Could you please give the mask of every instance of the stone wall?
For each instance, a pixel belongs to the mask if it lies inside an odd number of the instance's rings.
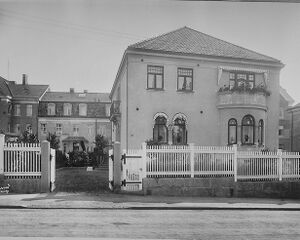
[[[281,198],[300,198],[300,181],[288,182],[289,181],[257,182],[234,182],[234,178],[158,178],[147,178],[143,180],[143,190],[145,195],[153,195],[176,196],[187,196],[210,197],[248,197]]]

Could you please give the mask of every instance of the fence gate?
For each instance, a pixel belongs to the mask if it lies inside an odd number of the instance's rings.
[[[124,153],[122,156],[121,166],[122,174],[122,179],[121,190],[128,191],[138,191],[142,190],[142,155],[141,151],[137,150],[138,151],[127,152],[129,153]]]

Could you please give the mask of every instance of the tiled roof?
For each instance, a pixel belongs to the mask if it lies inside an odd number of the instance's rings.
[[[11,96],[11,93],[8,87],[8,82],[10,82],[5,79],[1,77],[0,78],[0,95],[3,96]]]
[[[110,102],[109,95],[109,93],[82,93],[74,92],[76,93],[64,92],[48,92],[43,96],[42,101],[57,102]]]
[[[12,93],[13,97],[17,97],[34,98],[40,98],[45,92],[48,88],[50,86],[46,85],[37,85],[25,84],[27,85],[20,84],[16,84],[12,82],[9,82],[9,87]]]
[[[182,54],[193,54],[207,56],[227,57],[231,58],[273,62],[280,63],[280,61],[271,57],[261,54],[213,37],[203,33],[187,27],[183,27],[174,31],[140,42],[129,46],[128,49],[143,50],[149,51],[162,52]]]

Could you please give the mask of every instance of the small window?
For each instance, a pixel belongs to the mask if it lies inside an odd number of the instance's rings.
[[[173,144],[176,145],[183,145],[187,144],[187,137],[186,122],[184,118],[182,117],[177,117],[174,122],[173,131],[172,130]]]
[[[178,73],[177,86],[177,90],[180,91],[192,91],[193,89],[193,69],[182,68],[178,68]]]
[[[26,124],[26,131],[30,134],[32,134],[32,125],[30,124]]]
[[[49,116],[54,115],[55,115],[55,104],[53,103],[48,103],[47,109],[48,113],[48,115],[51,115]]]
[[[47,124],[45,123],[41,123],[41,132],[44,136],[47,132]]]
[[[21,132],[20,124],[16,124],[15,127],[15,133],[20,134]]]
[[[162,66],[148,66],[147,69],[147,88],[150,89],[163,89],[164,85],[164,70]]]
[[[14,107],[14,115],[16,116],[20,116],[21,114],[21,108],[20,104],[16,104]]]
[[[61,123],[57,123],[56,126],[56,135],[62,135],[62,124]]]
[[[64,115],[67,116],[71,116],[72,110],[72,104],[68,103],[64,103],[64,107],[63,105],[64,109]]]
[[[87,104],[79,104],[79,115],[82,116],[86,116],[87,114]]]
[[[283,126],[279,126],[278,136],[279,134],[279,136],[283,136],[284,127]]]
[[[258,145],[260,146],[264,144],[264,122],[261,118],[261,120],[259,120],[258,127]]]
[[[79,127],[76,125],[74,125],[73,128],[73,136],[78,136],[79,132]]]
[[[158,116],[155,120],[155,124],[153,130],[153,140],[158,143],[161,144],[167,144],[168,142],[168,134],[167,123],[167,119],[163,116]]]
[[[237,142],[237,123],[236,119],[233,119],[233,118],[228,121],[228,143],[229,145],[236,144]]]
[[[26,116],[32,116],[32,105],[27,105],[26,108]]]

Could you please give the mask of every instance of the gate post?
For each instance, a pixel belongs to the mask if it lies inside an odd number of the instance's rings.
[[[4,148],[5,140],[5,136],[4,134],[0,134],[0,174],[3,174],[4,172]]]
[[[147,151],[146,153],[147,149],[147,144],[148,143],[144,142],[142,144],[142,150],[141,154],[142,152],[141,157],[142,157],[141,166],[141,181],[142,179],[147,177]]]
[[[113,190],[117,192],[121,190],[121,173],[122,175],[121,166],[121,149],[120,142],[114,142],[113,149],[113,158],[114,156],[113,165]]]
[[[237,146],[235,143],[233,146],[233,153],[234,151],[233,156],[233,162],[234,178],[234,182],[237,182],[237,176],[238,172],[237,169],[238,171],[237,167],[238,169],[237,160],[238,160],[237,153]]]
[[[51,182],[50,175],[50,168],[51,170],[50,161],[50,144],[48,141],[44,140],[41,144],[41,192],[49,192],[50,190],[50,180]]]

